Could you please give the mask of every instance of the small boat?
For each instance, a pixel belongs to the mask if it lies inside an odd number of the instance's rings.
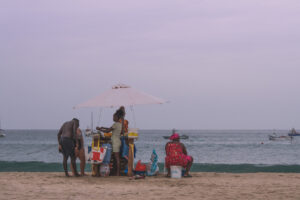
[[[275,141],[286,140],[291,140],[294,138],[291,136],[283,136],[269,135],[269,140]]]
[[[3,132],[6,132],[2,129],[0,129],[0,137],[5,137],[7,135]]]
[[[300,136],[300,133],[296,132],[296,131],[293,127],[290,132],[289,131],[288,136]]]
[[[180,137],[179,135],[180,139],[187,139],[190,137],[187,135],[180,135]],[[168,139],[171,137],[169,136],[163,136],[164,139]],[[176,129],[172,129],[172,134],[176,133]]]
[[[1,120],[0,123],[0,137],[5,137],[7,135],[3,132],[5,132],[5,130],[1,129]]]
[[[190,137],[187,135],[182,135],[181,134],[180,139],[188,139]],[[169,136],[163,136],[164,139],[169,139],[171,137]]]
[[[181,134],[180,139],[188,139],[190,137],[187,135],[182,135]]]

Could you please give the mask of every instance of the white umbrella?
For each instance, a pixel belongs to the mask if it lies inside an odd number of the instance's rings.
[[[144,93],[132,88],[129,86],[121,84],[117,84],[119,85],[114,86],[109,90],[103,93],[96,97],[78,105],[74,106],[74,109],[86,107],[113,107],[126,106],[130,106],[133,112],[133,106],[133,105],[150,104],[161,104],[166,102],[166,101],[160,98]],[[131,150],[129,152],[128,171],[128,175],[131,176],[132,175],[133,161],[133,140],[132,140],[130,141],[129,142],[129,146]],[[134,123],[135,125],[135,121],[134,112],[133,113]]]
[[[114,86],[109,90],[101,94],[100,95],[85,102],[77,105],[73,107],[75,109],[85,107],[110,107],[129,106],[145,104],[162,104],[166,102],[165,100],[145,93],[132,88],[129,86],[123,84],[119,84]]]

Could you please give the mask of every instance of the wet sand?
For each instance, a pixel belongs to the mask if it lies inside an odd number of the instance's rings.
[[[244,174],[222,173],[192,173],[193,177],[177,179],[167,178],[161,175],[156,177],[148,177],[136,180],[128,177],[95,177],[87,176],[78,178],[74,177],[65,178],[64,173],[14,172],[2,172],[0,175],[0,199],[29,199],[33,200],[38,199],[76,199],[92,200],[97,199],[105,200],[124,199],[181,199],[228,200],[258,200],[272,200],[300,200],[300,174],[290,173],[252,173]]]

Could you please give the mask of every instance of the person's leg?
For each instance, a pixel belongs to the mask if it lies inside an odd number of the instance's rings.
[[[119,152],[114,152],[115,160],[116,158],[117,171],[116,175],[119,176],[120,174],[120,159]]]
[[[170,167],[167,167],[167,177],[170,177],[171,175]]]
[[[75,172],[72,164],[71,163],[70,168],[72,172],[72,175],[75,176]],[[76,164],[76,160],[78,156],[76,156],[75,158],[75,162]]]
[[[65,156],[64,154],[63,159],[63,166],[66,177],[69,177],[67,166],[67,164],[68,156]]]
[[[76,164],[76,157],[77,156],[73,155],[71,157],[71,164],[74,170],[74,175],[76,176],[80,176],[77,171]]]
[[[190,156],[190,158],[187,165],[186,169],[185,176],[189,176],[189,172],[191,167],[193,163],[193,157]]]
[[[167,169],[167,173],[166,177],[170,177],[171,175],[170,166],[169,157],[165,157],[165,169]]]
[[[72,164],[71,163],[70,168],[72,172],[73,176],[75,176],[75,174],[74,169]]]
[[[80,166],[81,176],[87,175],[84,173],[86,161],[85,158],[85,153],[83,147],[80,151],[79,156],[80,162]]]

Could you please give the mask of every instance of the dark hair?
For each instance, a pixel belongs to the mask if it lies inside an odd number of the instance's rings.
[[[72,120],[77,122],[78,124],[79,122],[79,120],[77,118],[73,118]]]
[[[115,112],[115,116],[116,114],[119,119],[121,118],[124,118],[125,116],[124,106],[123,108],[121,107]]]
[[[114,113],[113,117],[117,117],[117,120],[121,119],[120,118],[117,113]]]

